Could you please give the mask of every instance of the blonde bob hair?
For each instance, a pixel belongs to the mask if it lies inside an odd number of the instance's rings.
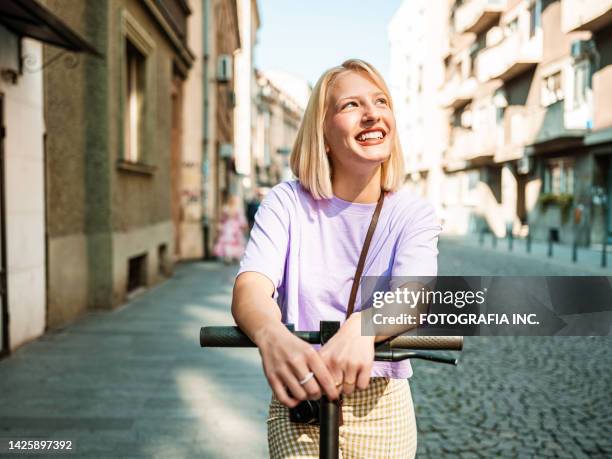
[[[315,199],[328,199],[333,197],[331,176],[332,172],[331,162],[325,150],[325,146],[323,126],[327,110],[327,101],[329,90],[337,78],[341,75],[348,72],[356,72],[365,76],[383,91],[389,102],[389,106],[393,111],[393,104],[388,87],[379,72],[371,65],[363,60],[355,59],[350,59],[338,66],[327,70],[319,79],[314,88],[306,108],[290,157],[290,166],[293,173]],[[381,178],[382,188],[386,191],[397,191],[404,179],[404,167],[403,156],[397,133],[395,133],[390,157],[382,163]]]

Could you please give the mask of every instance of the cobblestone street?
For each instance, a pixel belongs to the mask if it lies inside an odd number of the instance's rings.
[[[67,457],[191,458],[195,457],[216,458],[267,457],[265,416],[270,393],[261,369],[258,353],[253,349],[200,349],[197,342],[200,325],[231,325],[229,309],[234,268],[212,263],[196,263],[179,266],[174,277],[113,312],[94,312],[73,325],[28,344],[0,363],[0,438],[4,441],[26,437],[74,440],[76,453]],[[612,338],[550,338],[468,337],[458,368],[416,361],[411,384],[416,407],[419,432],[418,457],[612,457],[612,367]],[[440,243],[440,275],[550,275],[595,274],[590,269],[486,249],[446,240]]]

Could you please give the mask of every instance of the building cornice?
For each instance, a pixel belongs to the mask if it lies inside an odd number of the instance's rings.
[[[160,9],[155,0],[142,0],[143,3],[155,19],[166,35],[176,51],[179,58],[178,63],[178,69],[181,74],[186,75],[188,70],[192,65],[195,59],[194,55],[180,38],[173,28],[168,22],[164,14]]]

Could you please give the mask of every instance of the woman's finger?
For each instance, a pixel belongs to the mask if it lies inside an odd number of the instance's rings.
[[[342,389],[343,393],[349,395],[353,393],[355,389],[356,385],[357,373],[357,367],[353,365],[347,365],[345,369]]]
[[[372,364],[368,365],[365,365],[362,367],[357,375],[356,384],[356,389],[365,390],[368,386],[371,378]]]
[[[309,357],[308,363],[316,378],[321,389],[330,399],[334,400],[339,397],[339,388],[336,384],[336,382],[342,382],[341,378],[336,380],[328,368],[319,354],[315,351],[312,356]]]
[[[310,370],[306,364],[296,365],[296,367],[294,370],[294,375],[298,375],[299,380],[298,383],[303,380],[307,380],[301,385],[307,395],[306,399],[315,400],[321,398],[321,388],[318,382],[314,372]]]
[[[275,378],[269,378],[269,384],[273,391],[275,396],[279,402],[288,407],[291,408],[295,407],[300,401],[291,396],[288,392],[286,388],[280,380]]]
[[[292,397],[300,401],[307,399],[307,394],[302,385],[298,381],[298,376],[301,380],[306,377],[308,372],[305,374],[297,376],[289,369],[288,369],[280,373],[280,378],[283,383],[285,387],[287,387]]]

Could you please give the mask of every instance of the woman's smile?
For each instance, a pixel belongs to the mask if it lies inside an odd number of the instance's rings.
[[[386,133],[383,129],[377,128],[375,129],[368,129],[364,130],[358,134],[355,138],[359,144],[363,146],[367,146],[378,145],[384,142],[384,140]]]

